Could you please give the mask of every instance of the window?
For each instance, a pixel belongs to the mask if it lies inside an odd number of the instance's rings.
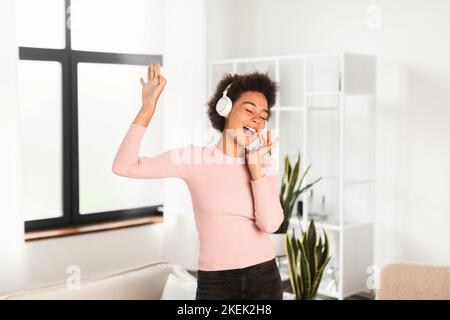
[[[124,178],[114,175],[111,170],[113,158],[131,122],[123,119],[132,120],[140,104],[140,89],[139,78],[146,74],[146,66],[153,61],[159,61],[163,67],[163,58],[161,54],[150,54],[161,52],[162,44],[160,33],[163,1],[137,1],[130,3],[123,1],[39,0],[18,0],[16,4],[19,51],[18,83],[21,132],[23,209],[26,232],[98,222],[159,215],[163,197],[160,179],[154,181]],[[151,145],[143,143],[142,150],[149,153],[156,153],[161,149],[162,115],[155,115],[151,131],[155,130]]]

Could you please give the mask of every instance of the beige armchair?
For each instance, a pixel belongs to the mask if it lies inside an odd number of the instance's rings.
[[[183,278],[188,281],[196,281],[195,277],[186,271],[183,267],[165,262],[161,261],[124,271],[81,280],[81,285],[79,289],[67,287],[66,283],[62,283],[42,288],[22,291],[0,296],[0,300],[47,300],[51,299],[64,300],[71,299],[75,300],[84,299],[90,300],[113,299],[136,299],[140,300],[155,299],[160,299],[164,289],[165,284],[169,274],[176,272],[177,276]]]
[[[431,299],[436,300],[450,300],[450,266],[442,266],[410,262],[398,262],[396,263],[391,263],[383,267],[380,273],[379,289],[376,290],[376,300],[427,300]]]

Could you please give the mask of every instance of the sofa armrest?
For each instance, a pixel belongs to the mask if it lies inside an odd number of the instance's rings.
[[[376,300],[388,300],[392,299],[399,300],[410,300],[443,299],[447,300],[450,299],[450,266],[443,266],[419,263],[411,262],[396,262],[385,265],[382,269],[380,275],[379,287],[376,291]]]

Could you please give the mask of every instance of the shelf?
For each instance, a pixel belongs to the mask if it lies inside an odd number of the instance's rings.
[[[274,107],[270,110],[275,111],[301,111],[303,112],[307,110],[305,109],[311,110],[315,110],[313,111],[320,110],[326,111],[333,110],[339,110],[339,107],[306,107],[306,108],[302,106],[280,106],[278,107]]]
[[[328,111],[332,110],[335,111],[339,110],[339,107],[307,107],[308,110],[317,111]]]
[[[361,180],[354,180],[344,181],[344,185],[360,184],[365,183],[371,183],[375,182],[375,179],[363,179]]]
[[[346,53],[334,54],[316,54],[280,56],[250,57],[218,60],[210,62],[209,87],[214,88],[223,72],[231,70],[237,73],[253,71],[266,72],[279,84],[276,101],[269,124],[270,129],[280,138],[280,143],[273,154],[277,161],[280,181],[284,172],[284,159],[287,155],[290,160],[295,162],[300,151],[303,171],[308,165],[312,165],[304,183],[310,183],[320,177],[322,178],[312,189],[313,195],[309,192],[300,195],[299,200],[303,200],[304,219],[298,221],[296,212],[298,204],[294,204],[294,211],[288,231],[300,232],[299,225],[304,230],[309,226],[308,212],[330,213],[327,220],[314,219],[317,229],[321,234],[324,229],[329,237],[330,250],[334,256],[338,282],[338,288],[324,286],[318,290],[319,295],[332,298],[343,299],[354,291],[365,287],[367,278],[367,266],[373,265],[374,191],[375,136],[374,131],[376,67],[376,60],[375,56]],[[283,280],[287,279],[286,266],[282,265],[284,271]]]
[[[326,221],[314,220],[317,229],[321,229],[324,228],[327,230],[337,231],[341,231],[341,227],[339,223],[336,221]],[[355,222],[345,221],[343,227],[345,229],[354,228],[367,226],[368,225],[373,223],[371,222]],[[294,226],[298,226],[299,224],[298,220],[295,216],[290,218],[290,225]],[[302,227],[304,231],[308,225],[309,227],[309,220],[303,219],[302,222]]]
[[[339,178],[338,176],[327,175],[323,175],[322,177],[321,175],[321,180],[335,180]],[[311,176],[307,178],[308,182],[316,180],[316,179],[320,177],[311,177]]]
[[[345,186],[346,185],[358,184],[369,183],[374,183],[375,181],[375,179],[358,179],[354,180],[348,180],[343,182]],[[321,176],[322,180],[334,180],[340,178],[337,176]],[[316,179],[317,178],[312,179],[314,178],[309,177],[308,181],[312,181]],[[292,154],[295,155],[297,154]]]
[[[319,287],[318,291],[316,292],[320,295],[329,297],[338,299],[340,298],[338,292],[334,291],[327,290]]]
[[[305,111],[305,107],[301,106],[276,106],[271,109],[273,111]]]
[[[325,96],[336,95],[340,95],[343,93],[340,91],[308,91],[304,93],[306,94],[304,95],[309,96]]]

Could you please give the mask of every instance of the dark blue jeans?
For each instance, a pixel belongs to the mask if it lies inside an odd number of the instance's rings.
[[[245,268],[214,271],[208,271],[198,270],[197,285],[196,300],[215,300],[219,299],[224,300],[228,299],[249,300],[263,299],[276,300],[282,300],[283,292],[281,277],[274,257],[273,259],[254,265]]]

